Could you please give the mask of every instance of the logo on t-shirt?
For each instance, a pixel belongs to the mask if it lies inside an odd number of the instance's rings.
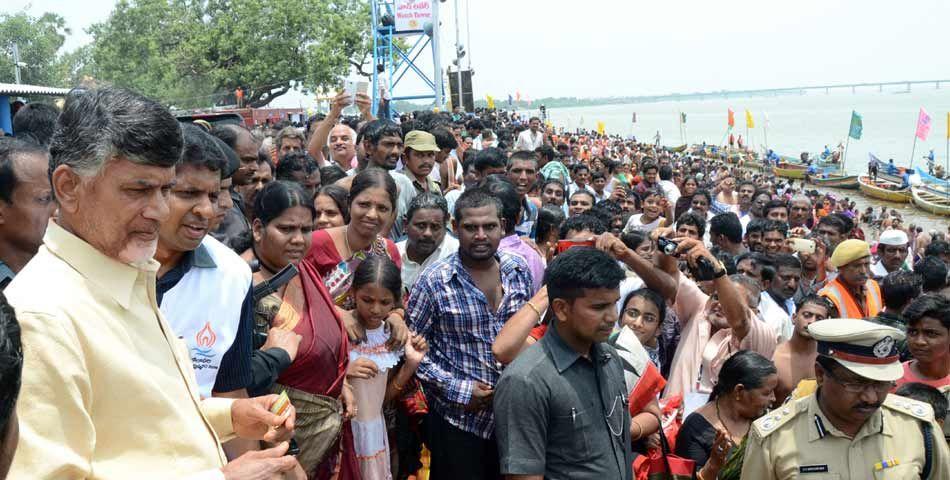
[[[206,322],[205,326],[196,333],[195,340],[195,347],[192,348],[193,358],[193,362],[198,369],[200,363],[210,363],[210,359],[215,356],[213,349],[217,336],[212,329],[209,322]]]

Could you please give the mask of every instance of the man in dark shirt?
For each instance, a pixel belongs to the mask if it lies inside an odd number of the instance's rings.
[[[619,299],[619,284],[625,276],[623,271],[609,255],[593,248],[573,248],[559,255],[548,267],[545,279],[555,320],[543,338],[518,356],[503,373],[496,389],[494,407],[501,471],[503,475],[529,479],[631,479],[630,420],[621,360],[614,348],[605,343],[617,320],[616,303]]]
[[[902,314],[904,310],[911,301],[922,294],[922,285],[920,277],[914,272],[899,270],[890,273],[880,281],[881,295],[885,308],[877,315],[868,319],[872,322],[896,328],[903,332],[907,332],[907,323]],[[906,339],[897,341],[897,349],[903,362],[911,358]]]

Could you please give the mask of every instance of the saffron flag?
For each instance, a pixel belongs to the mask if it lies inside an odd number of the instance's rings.
[[[862,118],[856,111],[852,111],[852,115],[849,130],[849,137],[856,139],[856,140],[861,138],[863,129],[863,125]]]
[[[735,126],[735,123],[734,112],[732,109],[728,109],[728,120],[727,118],[728,126],[731,128]]]
[[[746,109],[745,111],[746,123],[747,128],[753,128],[755,127],[754,120],[750,111]]]
[[[519,89],[516,93],[515,100],[519,102],[521,101],[521,94]]]
[[[597,131],[599,135],[604,135],[605,133],[605,125],[603,121],[598,121],[597,124]]]
[[[916,133],[916,137],[921,140],[925,142],[929,135],[931,128],[931,118],[929,114],[921,107],[919,114],[917,125]]]
[[[489,95],[486,95],[487,104],[487,108],[490,109],[495,109],[495,106],[493,97]]]
[[[686,118],[687,120],[686,113],[684,112],[680,112],[680,123],[682,124],[686,124]]]

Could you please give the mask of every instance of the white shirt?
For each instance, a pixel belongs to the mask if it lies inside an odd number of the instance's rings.
[[[567,198],[569,202],[570,197],[579,190],[579,188],[576,183],[572,182],[568,186],[568,193]],[[596,194],[592,187],[588,184],[589,185],[585,185],[584,189],[591,193],[596,199]]]
[[[658,227],[663,217],[659,217],[649,224],[642,223],[642,218],[643,214],[636,214],[631,216],[624,228],[624,234],[636,230],[647,232],[651,232]]]
[[[401,275],[404,291],[411,291],[412,287],[417,280],[422,271],[434,263],[449,256],[458,251],[459,245],[458,240],[451,235],[447,233],[438,247],[420,264],[413,261],[409,258],[406,252],[408,239],[398,242],[396,246],[400,254],[402,261]]]
[[[528,129],[521,132],[518,137],[515,144],[515,150],[524,150],[533,151],[543,145],[543,134],[541,131],[533,132],[529,129]]]
[[[678,188],[672,181],[666,180],[659,180],[659,185],[662,190],[665,197],[671,204],[675,204],[681,196],[681,194]]]
[[[792,321],[792,316],[796,311],[794,303],[790,300],[786,302],[791,311],[791,315],[781,306],[776,302],[768,292],[763,291],[760,295],[759,311],[762,319],[766,324],[770,325],[777,334],[779,343],[789,340],[793,334],[794,328]]]

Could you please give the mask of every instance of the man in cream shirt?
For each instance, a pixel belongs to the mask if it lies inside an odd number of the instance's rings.
[[[200,399],[187,348],[172,332],[156,304],[156,248],[160,223],[168,216],[167,193],[175,177],[175,165],[181,155],[182,139],[177,120],[160,104],[125,90],[103,89],[69,94],[51,144],[50,178],[59,209],[58,217],[49,224],[43,246],[5,291],[21,322],[24,363],[21,395],[18,410],[20,441],[10,474],[13,479],[270,479],[296,468],[296,460],[286,455],[286,442],[266,451],[250,452],[228,463],[220,443],[236,437],[281,442],[291,437],[295,415],[293,409],[280,418],[267,411],[276,400],[276,395],[240,400],[217,398]]]

